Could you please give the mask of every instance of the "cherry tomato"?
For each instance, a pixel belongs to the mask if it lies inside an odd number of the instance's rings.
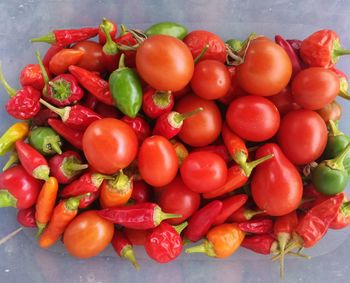
[[[321,117],[315,112],[310,110],[301,109],[292,111],[285,115],[281,122],[277,137],[279,144],[284,153],[291,162],[296,165],[303,165],[314,161],[320,157],[326,147],[327,139],[327,128],[325,123]]]
[[[144,181],[153,186],[164,186],[170,183],[175,177],[177,173],[178,167],[178,162],[177,158],[176,153],[171,143],[165,138],[161,136],[154,135],[145,139],[141,146],[139,150],[138,159],[138,164],[140,173]]]
[[[143,41],[139,48],[137,49],[136,58],[136,66],[140,75],[149,85],[158,90],[169,91],[178,91],[185,87],[190,81],[192,77],[194,69],[194,63],[190,52],[186,45],[180,40],[174,37],[165,35],[155,35]]]
[[[84,51],[84,53],[77,65],[78,66],[91,71],[98,72],[104,72],[105,70],[103,55],[102,46],[95,42],[91,41],[82,41],[73,46],[73,49],[80,50]]]
[[[179,100],[175,106],[175,111],[178,111],[180,113],[185,113],[196,109],[197,108],[202,107],[203,111],[185,120],[183,124],[183,127],[178,136],[181,140],[189,145],[194,146],[204,146],[208,145],[216,140],[219,136],[221,132],[222,124],[222,120],[220,111],[215,102],[203,99],[193,94],[190,94],[183,97]]]
[[[209,47],[205,53],[200,60],[212,59],[225,63],[226,61],[227,53],[225,44],[222,39],[213,33],[205,30],[196,30],[189,33],[183,40],[188,47],[191,51],[194,60],[208,43]]]
[[[340,85],[338,76],[332,71],[324,68],[318,67],[314,67],[305,69],[298,73],[295,77],[292,82],[292,92],[293,100],[302,107],[306,109],[313,110],[321,109],[323,107],[327,104],[332,102],[338,94]]]
[[[69,224],[64,233],[63,240],[65,246],[68,252],[72,255],[79,258],[87,258],[92,257],[97,255],[107,247],[111,241],[114,233],[114,225],[110,222],[99,216],[96,211],[88,211],[84,212],[78,216]]]
[[[133,161],[136,156],[138,145],[137,137],[132,128],[125,123],[117,119],[111,118],[103,118],[105,119],[98,120],[92,123],[86,130],[83,137],[83,148],[85,156],[89,164],[99,172],[106,174],[112,174],[117,172],[117,171],[126,167]]]
[[[336,101],[334,101],[329,104],[326,105],[322,108],[316,111],[323,119],[326,123],[330,120],[337,121],[341,119],[342,113],[342,106]]]
[[[270,101],[264,97],[248,95],[233,100],[226,112],[226,120],[230,128],[237,134],[244,139],[251,141],[264,141],[274,136],[278,130],[280,122],[280,118],[279,113],[275,105]]]
[[[279,93],[289,82],[292,72],[292,64],[287,54],[282,47],[281,47],[267,38],[258,38],[251,41],[247,50],[244,62],[237,67],[237,78],[240,86],[248,93],[263,96],[270,96]]]
[[[191,86],[195,94],[205,99],[217,99],[226,95],[230,88],[231,83],[230,74],[225,65],[219,61],[213,60],[203,60],[196,65],[193,76],[191,82]]]
[[[293,110],[301,109],[300,108],[300,106],[294,102],[292,96],[290,87],[286,86],[282,91],[275,95],[267,97],[277,108],[278,109],[281,116],[283,116],[289,112]]]
[[[180,218],[169,219],[166,221],[170,224],[175,225],[179,224],[183,222],[187,219],[196,211],[197,211],[200,205],[200,194],[193,191],[188,188],[184,183],[179,175],[171,182],[171,183],[161,188],[162,190],[158,199],[158,203],[164,212],[178,214],[183,216]]]
[[[190,153],[184,161],[180,169],[181,176],[183,181],[190,190],[201,193],[206,193],[214,190],[218,188],[224,184],[227,178],[227,167],[225,161],[218,155],[214,153],[205,151],[200,151],[196,152]]]

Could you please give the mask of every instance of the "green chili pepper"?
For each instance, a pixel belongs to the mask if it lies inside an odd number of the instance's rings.
[[[53,130],[49,127],[38,127],[30,131],[29,136],[29,143],[36,149],[41,153],[44,155],[48,155],[57,153],[61,155],[62,151],[60,147],[62,143],[60,136]]]
[[[145,33],[148,37],[159,34],[172,36],[177,38],[181,40],[188,34],[188,31],[186,27],[177,23],[173,22],[161,22],[150,26],[146,31],[145,29]]]
[[[344,166],[344,160],[350,151],[350,144],[348,144],[344,150],[336,157],[334,159],[326,160],[320,163],[312,172],[311,176],[313,185],[315,186],[316,190],[323,194],[328,195],[334,195],[341,192],[345,189],[349,179],[349,175],[347,171]]]
[[[132,118],[136,117],[136,116],[140,109],[142,104],[142,90],[140,80],[136,72],[130,68],[126,67],[124,63],[125,56],[123,53],[120,58],[119,64],[119,68],[110,75],[109,82],[111,93],[117,108],[124,114]]]

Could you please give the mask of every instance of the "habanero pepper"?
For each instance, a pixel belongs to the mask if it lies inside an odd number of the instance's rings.
[[[83,50],[70,49],[66,48],[61,50],[54,55],[49,62],[49,68],[50,72],[56,75],[64,74],[68,71],[68,67],[71,65],[76,65],[80,60],[84,54]]]
[[[45,85],[44,77],[43,75],[39,64],[27,64],[21,71],[19,76],[19,80],[22,87],[26,86],[30,86],[38,90],[38,91],[42,91]]]
[[[111,243],[113,248],[118,255],[123,259],[129,260],[137,270],[139,269],[139,265],[136,260],[134,251],[133,246],[129,239],[127,237],[123,232],[116,229],[115,230],[114,235],[112,240]]]
[[[111,28],[115,27],[116,28],[111,22],[105,21],[105,19],[104,18],[100,26],[99,33],[100,34],[104,36],[104,41],[102,51],[102,59],[104,63],[104,64],[109,72],[112,72],[117,69],[119,60],[121,55],[118,48],[117,44],[113,41],[113,37],[111,35]]]
[[[275,253],[278,249],[278,244],[274,237],[270,234],[261,234],[259,235],[254,235],[245,237],[241,244],[241,246],[254,252],[260,254],[267,255]]]
[[[28,228],[33,228],[37,227],[35,219],[35,206],[30,207],[25,209],[18,209],[17,215],[16,218],[17,222],[22,226]]]
[[[29,133],[28,140],[30,145],[40,152],[41,154],[46,155],[51,155],[56,153],[61,154],[62,152],[61,148],[62,142],[60,137],[52,128],[48,127],[39,127],[32,129]]]
[[[134,181],[133,184],[133,188],[131,196],[131,198],[137,205],[137,203],[141,203],[150,202],[152,198],[152,191],[148,184],[143,181]]]
[[[138,116],[137,116],[134,118],[132,118],[128,116],[124,116],[121,120],[130,126],[134,131],[137,137],[139,144],[143,144],[142,143],[147,137],[151,136],[151,130],[149,125],[142,117]]]
[[[179,169],[186,158],[189,154],[189,153],[185,145],[179,141],[175,139],[171,139],[170,141],[176,153],[176,154],[178,161]]]
[[[342,203],[338,211],[338,213],[334,220],[331,222],[329,228],[334,229],[342,229],[350,225],[350,203],[348,198],[344,193],[344,198]]]
[[[239,223],[238,226],[241,230],[247,233],[258,234],[262,234],[271,233],[273,230],[273,222],[271,219],[267,218],[263,218],[261,219],[255,219]]]
[[[29,126],[27,122],[17,122],[8,128],[4,134],[0,137],[0,156],[2,156],[14,149],[15,143],[16,141],[20,140],[24,140],[27,136],[29,132]]]
[[[72,129],[60,120],[56,119],[49,118],[48,120],[48,124],[61,136],[67,141],[71,144],[78,149],[82,150],[83,148],[82,141],[84,132],[82,131]]]
[[[144,112],[149,118],[154,119],[165,113],[171,111],[174,105],[174,98],[171,92],[169,91],[163,92],[165,91],[158,91],[150,87],[148,87],[144,93],[143,95],[142,108]]]

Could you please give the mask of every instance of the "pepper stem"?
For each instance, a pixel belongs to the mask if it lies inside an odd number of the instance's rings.
[[[40,99],[40,103],[42,104],[55,113],[60,116],[63,121],[64,121],[68,118],[66,117],[69,113],[70,109],[70,107],[60,108],[58,108],[50,104],[46,101],[41,98]]]
[[[338,127],[334,121],[332,120],[330,120],[328,121],[330,130],[329,135],[330,136],[337,136],[344,135],[344,133],[340,131]]]
[[[274,157],[274,154],[270,154],[268,155],[263,157],[259,159],[255,160],[254,161],[241,164],[240,165],[242,168],[246,176],[248,177],[250,176],[253,169],[260,164]]]
[[[44,79],[45,84],[46,88],[49,83],[49,78],[45,68],[42,61],[41,56],[39,52],[40,51],[37,51],[35,52],[37,60],[39,65]]]
[[[241,166],[242,167],[247,163],[247,159],[248,157],[246,153],[242,150],[237,150],[234,154],[233,158],[235,162]]]
[[[226,41],[226,44],[235,52],[239,52],[242,48],[243,46],[241,41],[237,39],[230,39]]]
[[[91,179],[92,177],[92,183],[98,188],[99,188],[104,180],[113,180],[114,178],[114,177],[106,175],[105,175],[98,173],[93,173]]]
[[[13,195],[6,190],[0,190],[0,208],[3,207],[16,207],[16,203],[17,201]]]
[[[184,229],[188,226],[188,222],[186,221],[178,225],[172,227],[176,230],[176,232],[179,234],[181,234]]]
[[[338,57],[339,56],[345,55],[349,55],[350,54],[350,50],[349,50],[342,48],[335,48],[337,49],[333,49],[333,54]]]
[[[56,39],[54,33],[51,32],[43,36],[35,38],[30,39],[30,42],[43,42],[47,43],[52,44],[56,43]]]
[[[127,33],[127,29],[125,25],[123,24],[121,24],[120,27],[121,33],[120,31],[120,36],[125,35]]]
[[[132,246],[131,245],[127,245],[122,249],[121,253],[121,257],[125,259],[130,261],[137,270],[139,270],[140,267],[136,259],[134,251]]]
[[[18,155],[14,150],[9,157],[8,161],[7,161],[2,169],[2,171],[6,171],[9,168],[14,164],[18,162],[19,160]]]
[[[178,113],[177,115],[174,115],[174,121],[179,124],[185,120],[186,119],[197,114],[198,113],[204,110],[202,107],[198,107],[200,108],[197,108],[193,110],[182,114]]]
[[[71,171],[81,171],[86,169],[90,166],[87,164],[83,164],[71,162],[67,162],[69,163],[64,164],[64,169]]]
[[[347,217],[350,215],[350,201],[346,202],[345,202],[341,205],[340,209],[343,215]]]
[[[117,54],[118,50],[118,46],[117,45],[112,39],[110,33],[110,29],[109,31],[107,27],[102,21],[102,23],[100,26],[100,27],[103,31],[106,37],[106,42],[103,47],[103,52],[106,54],[111,56]],[[104,21],[106,19],[102,20]]]
[[[73,211],[77,210],[79,206],[80,202],[80,200],[84,198],[89,195],[89,193],[87,194],[81,195],[76,197],[72,197],[65,201],[65,206],[68,210]]]
[[[44,146],[43,150],[44,152],[48,150],[51,152],[53,150],[60,155],[61,153],[62,155],[61,145],[61,141],[59,136],[57,135],[53,136],[49,136],[45,138],[44,139]]]
[[[122,53],[119,60],[118,69],[121,69],[126,67],[125,64],[125,55],[126,54]]]
[[[325,161],[326,165],[331,168],[336,170],[345,171],[344,162],[344,161],[348,154],[350,150],[350,142],[343,151],[336,157],[334,159],[328,160]]]
[[[156,91],[153,95],[152,97],[153,101],[154,104],[161,108],[167,108],[171,102],[171,99],[172,95],[171,91]]]
[[[56,140],[56,141],[51,142],[51,146],[54,151],[60,155],[62,154],[62,151],[60,147],[60,142]]]
[[[284,263],[285,249],[287,244],[290,239],[290,234],[288,233],[282,232],[284,233],[279,233],[277,239],[278,237],[279,248],[280,246],[280,256],[281,254],[280,261],[280,277],[283,278],[284,278]]]
[[[264,213],[266,211],[257,211],[249,209],[246,209],[244,212],[244,218],[245,216],[246,220],[250,220],[251,219],[256,215]]]
[[[180,218],[183,216],[179,214],[164,213],[159,206],[156,206],[154,210],[153,216],[153,220],[154,224],[155,227],[159,225],[163,220],[175,218]]]
[[[208,240],[204,240],[204,242],[200,245],[195,246],[187,249],[184,251],[187,253],[204,253],[209,256],[212,257],[216,257],[216,254],[213,246]]]
[[[38,229],[38,230],[35,236],[36,239],[38,239],[43,232],[46,226],[46,224],[39,223],[38,221],[36,222]]]
[[[194,60],[194,61],[195,66],[204,55],[206,53],[210,46],[208,45],[210,44],[206,44],[198,55]]]
[[[46,165],[40,165],[34,169],[32,173],[32,174],[34,178],[46,181],[49,179],[50,168]]]
[[[0,82],[3,86],[10,97],[14,97],[16,95],[17,91],[17,90],[11,87],[5,79],[3,74],[2,65],[0,61]]]

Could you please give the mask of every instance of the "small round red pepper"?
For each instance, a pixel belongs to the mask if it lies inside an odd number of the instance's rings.
[[[42,91],[45,85],[44,77],[43,75],[39,64],[28,64],[21,70],[19,78],[20,83],[23,87],[26,86],[30,86],[38,90],[38,91]]]
[[[167,91],[169,92],[157,91],[149,86],[143,96],[142,108],[144,112],[149,118],[154,119],[165,113],[171,111],[174,105],[174,98],[171,92]]]

